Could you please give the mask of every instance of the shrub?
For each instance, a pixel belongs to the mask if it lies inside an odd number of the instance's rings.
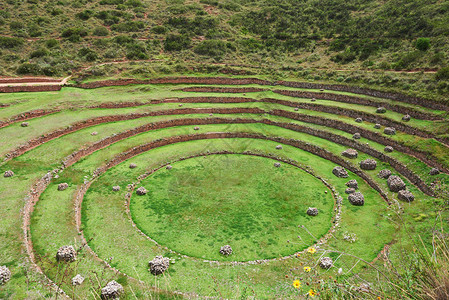
[[[54,48],[59,45],[59,42],[55,39],[50,39],[45,42],[46,47],[50,49],[50,48]]]
[[[109,30],[107,28],[99,26],[94,29],[93,34],[95,36],[107,36],[109,34]]]
[[[6,49],[7,48],[14,48],[23,45],[24,41],[22,38],[10,37],[4,37],[0,36],[0,48]]]
[[[87,61],[95,61],[98,57],[97,53],[95,51],[88,48],[83,48],[79,50],[78,55],[79,56],[83,58]]]
[[[167,36],[164,42],[164,49],[167,51],[179,51],[185,49],[186,49],[190,46],[191,42],[190,38],[188,36],[184,35],[176,35],[172,34],[168,36]]]
[[[101,0],[100,3],[102,5],[114,5],[123,4],[124,2],[124,0]]]
[[[418,38],[415,45],[418,50],[425,51],[429,49],[430,47],[430,39],[428,38]]]
[[[445,80],[449,79],[449,67],[446,67],[439,69],[435,75],[435,78],[438,80]]]
[[[34,51],[30,54],[30,58],[34,58],[43,57],[47,55],[48,55],[48,51],[46,49],[42,48]]]
[[[225,42],[220,40],[206,40],[197,45],[194,49],[194,52],[201,55],[205,55],[213,57],[219,57],[223,56],[226,52],[227,50],[227,46]]]
[[[117,36],[113,38],[114,42],[119,45],[123,45],[134,42],[134,39],[132,37],[128,36],[121,35],[123,36]]]
[[[111,28],[112,30],[120,32],[134,32],[139,31],[145,27],[145,26],[144,22],[140,21],[130,21],[122,23],[112,25]]]
[[[17,73],[21,75],[27,74],[36,75],[41,74],[41,70],[42,71],[38,64],[29,63],[25,63],[21,65],[20,65],[17,70]]]
[[[10,24],[10,29],[13,30],[19,30],[24,28],[25,27],[23,23],[19,21],[12,21]]]
[[[167,32],[167,28],[163,26],[155,26],[151,28],[151,32],[158,34],[163,34]]]
[[[66,29],[62,32],[61,37],[69,38],[72,36],[77,35],[81,37],[87,36],[87,34],[88,34],[86,30],[81,28],[77,28],[73,27],[75,28],[70,28]]]
[[[77,17],[82,20],[87,20],[94,15],[94,11],[90,10],[85,10],[81,12],[76,14],[76,18]]]
[[[126,6],[133,7],[141,7],[145,5],[139,0],[127,0],[125,3]]]

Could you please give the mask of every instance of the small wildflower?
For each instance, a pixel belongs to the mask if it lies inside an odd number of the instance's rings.
[[[343,272],[342,268],[339,268],[338,270],[338,274],[342,274]]]
[[[307,252],[313,254],[316,252],[316,248],[312,247],[311,247],[309,248],[308,248]]]
[[[301,282],[298,280],[294,280],[293,283],[294,288],[298,289],[301,285]]]
[[[310,297],[314,297],[318,294],[312,289],[310,289],[308,293]]]
[[[304,266],[304,271],[306,272],[310,272],[311,271],[311,267],[306,266],[305,268]]]

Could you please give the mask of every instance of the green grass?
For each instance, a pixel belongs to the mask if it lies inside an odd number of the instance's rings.
[[[67,266],[55,263],[54,254],[61,245],[82,243],[74,224],[74,193],[94,171],[116,156],[137,146],[163,138],[181,135],[210,132],[250,132],[268,136],[303,140],[339,155],[346,147],[327,140],[278,127],[257,123],[253,124],[219,124],[201,125],[198,132],[191,126],[172,127],[145,132],[115,143],[88,156],[61,172],[43,193],[32,216],[31,235],[38,262],[48,276],[62,286],[66,292],[73,293],[69,280],[78,273],[86,276],[86,284],[75,289],[76,298],[89,298],[98,291],[96,273],[102,286],[114,278],[124,285],[126,292],[124,299],[143,298],[162,298],[174,296],[151,292],[150,285],[164,290],[190,292],[212,297],[239,298],[247,292],[256,298],[298,298],[298,291],[292,288],[292,278],[302,277],[300,264],[317,260],[320,254],[253,265],[227,265],[227,261],[278,257],[294,253],[310,246],[314,239],[298,225],[303,225],[317,237],[329,229],[334,201],[320,181],[298,169],[284,164],[278,169],[273,167],[273,160],[239,155],[218,155],[175,162],[183,157],[211,151],[227,150],[239,153],[246,151],[277,155],[284,159],[293,159],[330,183],[343,198],[341,221],[324,248],[348,252],[371,262],[387,243],[399,241],[390,248],[394,251],[410,244],[409,231],[415,237],[420,233],[427,243],[431,237],[435,211],[441,201],[425,195],[406,180],[407,187],[417,198],[412,204],[400,203],[407,229],[399,221],[392,208],[359,177],[351,173],[347,179],[337,178],[330,173],[335,164],[297,148],[285,145],[283,150],[275,150],[276,142],[253,139],[224,139],[191,141],[153,149],[112,168],[93,182],[84,199],[82,213],[82,228],[92,250],[119,270],[135,278],[141,279],[143,284],[106,269],[87,247],[81,251],[77,263],[68,266],[66,280],[61,279],[61,273]],[[0,265],[7,264],[13,273],[13,278],[7,285],[0,287],[0,298],[15,299],[50,297],[52,293],[41,284],[43,278],[29,269],[22,246],[21,209],[25,202],[27,192],[42,175],[60,165],[62,159],[77,150],[107,137],[148,123],[183,118],[209,118],[208,114],[148,117],[93,126],[45,143],[20,156],[1,165],[1,171],[12,169],[16,175],[11,178],[0,177]],[[25,93],[0,95],[0,99],[11,101],[14,105],[0,110],[3,118],[34,108],[61,107],[63,112],[31,120],[29,127],[23,128],[16,124],[0,129],[0,134],[10,138],[0,140],[0,152],[4,153],[32,138],[90,117],[177,108],[177,104],[146,105],[138,108],[88,110],[80,107],[102,102],[145,101],[154,97],[171,97],[180,86],[156,86],[147,87],[136,86],[87,90],[65,88],[59,93]],[[141,183],[151,192],[143,197],[133,195],[131,203],[132,215],[138,226],[161,245],[156,245],[138,232],[132,225],[125,204],[126,185],[138,181],[137,176],[172,161],[174,168],[169,171],[161,169]],[[447,148],[435,141],[398,133],[393,139],[413,147],[432,150],[441,162],[448,162]],[[447,182],[448,175],[428,176],[429,167],[414,157],[395,151],[389,155],[404,163],[428,183],[440,179]],[[230,119],[238,118],[265,119],[308,126],[350,138],[351,134],[334,129],[270,115],[215,114],[215,117]],[[148,262],[156,255],[168,256],[176,261],[165,275],[156,278],[148,272]],[[344,193],[348,179],[357,179],[366,204],[360,208],[350,205]],[[262,103],[210,105],[204,104],[186,104],[182,107],[258,107],[266,110],[277,109],[294,110],[283,106]],[[375,131],[370,123],[356,123],[350,118],[304,110],[300,113],[332,118]],[[387,192],[386,181],[377,177],[379,169],[387,168],[396,173],[388,164],[378,161],[377,170],[365,172]],[[359,263],[352,271],[374,283],[375,275]],[[307,206],[323,205],[319,217],[313,218],[304,215]],[[338,260],[336,266],[348,271],[356,261],[346,256]],[[223,244],[231,244],[235,253],[226,259],[217,253]],[[351,244],[343,239],[344,232],[356,233],[357,241]],[[359,140],[382,152],[384,146],[363,138]],[[409,125],[426,128],[438,125],[413,120]],[[56,191],[59,182],[69,182],[69,188],[62,192]],[[336,269],[326,272],[315,269],[324,278],[335,275]],[[355,165],[370,156],[359,152],[359,158],[350,161]],[[213,209],[226,212],[217,219],[208,213]],[[204,263],[203,258],[222,260],[225,264]],[[182,96],[211,96],[203,93],[182,93]],[[112,185],[121,185],[121,192],[112,193]],[[392,257],[395,264],[402,261],[396,252]],[[322,104],[339,106],[342,104],[319,100]],[[259,99],[267,96],[267,92],[250,96]],[[129,162],[137,162],[137,169],[128,169]],[[306,99],[288,98],[289,101],[310,101]],[[362,111],[372,111],[369,107],[356,107]],[[396,194],[388,193],[389,199],[394,201]],[[229,219],[229,228],[220,232]],[[389,118],[395,119],[400,115],[390,114]],[[219,198],[221,205],[214,205]],[[236,96],[230,94],[213,96]],[[169,249],[182,253],[172,253]]]
[[[172,164],[173,170],[161,169],[139,184],[147,188],[148,194],[141,197],[134,195],[131,201],[131,213],[138,227],[160,244],[180,253],[203,259],[240,261],[273,258],[292,254],[292,246],[285,242],[297,240],[297,225],[301,224],[309,228],[314,236],[318,238],[328,231],[334,203],[331,193],[326,194],[327,190],[321,181],[295,167],[283,163],[281,168],[275,168],[271,159],[249,156],[220,155],[195,158]],[[226,259],[218,253],[220,247],[227,244],[232,245],[234,253]],[[317,207],[321,213],[316,217],[311,217],[306,214],[307,207]],[[313,243],[313,237],[304,237],[304,243]]]

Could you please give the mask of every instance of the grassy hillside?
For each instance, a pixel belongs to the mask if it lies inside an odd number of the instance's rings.
[[[391,1],[343,0],[262,1],[234,0],[221,1],[209,0],[84,0],[77,1],[62,0],[4,0],[0,5],[0,50],[2,58],[0,75],[27,74],[57,76],[71,73],[75,69],[100,62],[123,60],[156,60],[178,62],[180,69],[185,61],[208,63],[219,62],[256,65],[261,67],[278,69],[287,67],[293,69],[308,67],[342,69],[441,69],[448,63],[449,3],[442,1],[417,1],[395,0]],[[448,80],[449,72],[440,71],[438,76],[441,81]],[[447,89],[447,83],[441,83],[439,89]]]

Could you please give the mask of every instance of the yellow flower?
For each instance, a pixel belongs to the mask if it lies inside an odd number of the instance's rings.
[[[308,248],[307,252],[313,254],[316,252],[316,248],[312,247],[311,247],[309,248]]]
[[[308,293],[310,297],[314,297],[318,294],[312,289],[310,289]]]
[[[311,271],[311,267],[306,266],[305,268],[304,266],[304,271],[306,272],[310,272]]]
[[[301,282],[299,280],[295,280],[293,281],[293,285],[295,288],[299,288],[301,286]]]

